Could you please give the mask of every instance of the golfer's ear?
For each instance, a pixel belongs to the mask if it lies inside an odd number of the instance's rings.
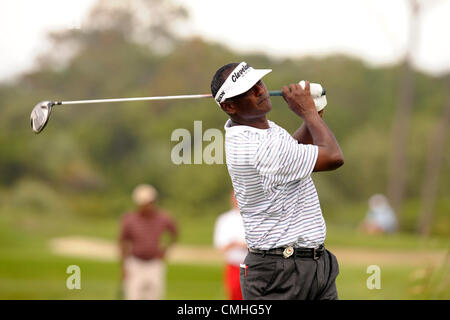
[[[228,114],[230,115],[234,115],[236,112],[236,110],[233,104],[231,104],[228,102],[222,102],[221,104],[221,108]]]

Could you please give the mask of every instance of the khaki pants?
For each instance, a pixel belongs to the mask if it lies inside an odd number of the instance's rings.
[[[164,298],[165,294],[165,284],[166,268],[164,262],[158,259],[146,260],[142,260],[132,256],[130,256],[125,261],[125,268],[126,276],[124,282],[124,289],[125,299],[130,300],[160,300]]]

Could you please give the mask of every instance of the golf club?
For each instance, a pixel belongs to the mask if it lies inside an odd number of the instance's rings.
[[[137,101],[144,101],[167,100],[187,99],[208,98],[212,98],[212,94],[197,94],[195,95],[186,95],[166,96],[144,97],[127,98],[107,99],[84,100],[68,101],[47,101],[39,102],[33,109],[30,116],[31,123],[31,127],[34,133],[38,134],[44,129],[49,120],[51,112],[53,107],[57,105],[85,104],[102,103],[124,102]],[[282,91],[270,91],[269,94],[271,96],[282,96]],[[323,88],[322,93],[322,97],[326,94],[325,90]]]

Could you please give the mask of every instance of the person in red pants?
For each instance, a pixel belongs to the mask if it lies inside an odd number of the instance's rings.
[[[221,250],[225,255],[226,264],[224,270],[224,280],[228,300],[242,300],[242,296],[240,284],[240,265],[244,260],[248,252],[245,240],[244,229],[242,220],[233,191],[231,194],[231,201],[232,209],[220,215],[216,220],[214,232],[214,243],[215,247]]]

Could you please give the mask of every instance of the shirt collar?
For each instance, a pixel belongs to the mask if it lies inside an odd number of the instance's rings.
[[[265,129],[261,129],[250,126],[244,125],[232,125],[232,121],[233,120],[229,119],[225,122],[224,128],[227,133],[236,133],[248,131],[259,133],[267,133],[269,129],[273,128],[275,125],[272,121],[268,120],[269,126],[271,128]]]

